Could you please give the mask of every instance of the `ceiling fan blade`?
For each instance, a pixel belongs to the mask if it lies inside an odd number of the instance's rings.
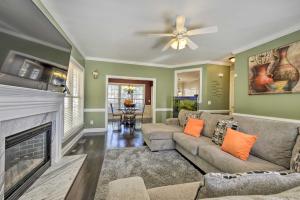
[[[185,31],[186,30],[184,26],[185,26],[185,17],[183,16],[177,16],[176,21],[176,28],[177,32],[180,32],[178,33]]]
[[[208,27],[197,29],[187,31],[186,35],[191,36],[195,35],[202,34],[214,33],[218,31],[218,27],[216,26],[210,26],[212,27]]]
[[[187,37],[185,38],[187,42],[187,46],[191,49],[194,50],[198,48],[198,45],[191,40]]]
[[[149,36],[158,37],[172,37],[175,35],[172,33],[148,33],[145,35]]]
[[[171,39],[163,48],[162,51],[166,51],[171,45],[172,43],[176,41],[176,38]]]

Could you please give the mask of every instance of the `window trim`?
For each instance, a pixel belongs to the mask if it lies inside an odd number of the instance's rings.
[[[84,95],[85,89],[84,91],[85,85],[85,69],[75,58],[71,56],[70,59],[69,66],[71,63],[73,64],[77,67],[82,71],[82,104],[81,106],[83,118],[83,124],[82,124],[78,126],[74,127],[74,129],[67,134],[64,133],[66,132],[63,132],[63,136],[62,141],[63,143],[67,141],[71,138],[76,134],[82,130],[83,130],[84,126],[84,102],[85,100]],[[75,98],[79,98],[78,96],[74,96]],[[64,98],[68,97],[67,96],[66,94]]]

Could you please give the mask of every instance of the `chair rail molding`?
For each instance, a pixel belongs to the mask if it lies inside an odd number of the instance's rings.
[[[84,112],[104,112],[107,110],[104,108],[84,108]]]
[[[173,108],[156,108],[155,111],[158,112],[164,112],[173,111]]]
[[[254,118],[258,118],[271,120],[280,121],[293,123],[297,123],[300,124],[300,120],[293,119],[283,118],[275,117],[265,116],[257,115],[249,114],[237,113],[233,113],[233,115],[240,116],[250,117]]]

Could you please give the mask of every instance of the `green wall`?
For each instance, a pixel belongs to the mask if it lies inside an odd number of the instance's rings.
[[[298,31],[293,33],[275,40],[243,52],[236,55],[235,70],[236,74],[238,75],[235,80],[235,112],[238,113],[277,117],[295,119],[300,119],[300,94],[280,94],[258,95],[248,95],[248,58],[253,55],[263,52],[267,50],[285,45],[300,40],[300,31]]]
[[[125,64],[117,63],[113,63],[97,61],[86,60],[85,77],[85,108],[105,108],[105,87],[106,75],[124,76],[135,77],[141,77],[152,78],[156,79],[156,108],[172,108],[173,84],[174,80],[173,73],[173,69],[153,67],[146,66]],[[104,120],[104,112],[85,112],[85,126],[91,128],[104,128],[105,121]],[[170,112],[158,111],[160,112],[156,112],[157,121],[160,122],[165,120],[165,118],[170,117]],[[97,69],[100,75],[97,79],[93,79],[92,72]],[[94,126],[90,125],[90,120],[94,120]]]
[[[204,64],[206,65],[198,65],[190,66],[179,68],[174,69],[174,71],[176,70],[189,69],[198,68],[202,67],[203,77],[203,89],[202,102],[199,107],[199,109],[204,110],[229,110],[229,90],[230,72],[230,68],[229,66],[209,64]],[[221,72],[224,76],[221,78],[217,75]],[[208,101],[211,101],[211,105],[208,105]]]

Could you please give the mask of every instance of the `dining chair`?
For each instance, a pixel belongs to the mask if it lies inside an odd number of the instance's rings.
[[[110,106],[113,119],[112,120],[112,124],[114,128],[115,117],[116,118],[118,119],[118,130],[120,130],[120,128],[122,120],[123,113],[119,112],[115,112],[113,106],[111,102],[110,105]]]
[[[145,110],[145,104],[143,104],[142,110],[138,112],[135,113],[137,117],[137,119],[140,119],[141,123],[143,123],[143,119]]]

